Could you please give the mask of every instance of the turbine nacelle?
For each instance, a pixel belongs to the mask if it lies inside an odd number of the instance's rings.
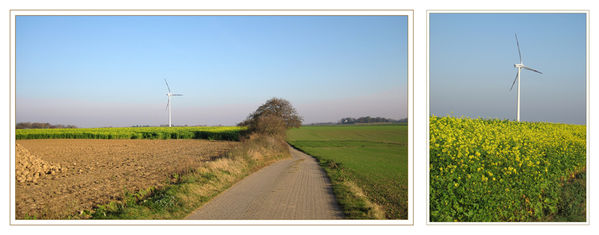
[[[517,68],[521,68],[526,67],[521,63],[519,64],[514,64],[514,67]]]

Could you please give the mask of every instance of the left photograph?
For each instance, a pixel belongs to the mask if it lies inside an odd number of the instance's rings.
[[[394,12],[318,15],[307,12],[238,12],[180,13],[157,12],[117,15],[113,12],[71,12],[66,15],[49,11],[11,11],[11,86],[13,139],[11,163],[12,222],[24,224],[50,220],[152,220],[238,221],[261,220],[335,220],[406,222],[411,219],[411,144],[410,65],[411,15]]]

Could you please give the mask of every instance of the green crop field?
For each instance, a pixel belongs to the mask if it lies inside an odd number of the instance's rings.
[[[223,140],[239,140],[240,134],[246,129],[242,127],[126,127],[122,128],[75,128],[53,129],[16,129],[16,139],[106,139],[200,139]]]
[[[585,221],[586,195],[586,127],[582,125],[575,125],[548,123],[535,123],[432,116],[430,120],[430,220],[436,222],[462,221],[475,222],[542,221]]]
[[[345,214],[350,218],[369,218],[365,214],[363,202],[351,199],[352,195],[347,195],[349,190],[342,184],[346,181],[351,181],[361,189],[368,200],[380,206],[384,213],[383,218],[392,219],[407,219],[408,171],[408,127],[404,124],[383,124],[379,125],[344,125],[322,126],[306,126],[288,131],[288,142],[295,147],[318,159],[327,172],[332,182],[336,196],[344,208]]]

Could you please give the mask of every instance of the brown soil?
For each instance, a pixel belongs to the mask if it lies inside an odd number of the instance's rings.
[[[100,140],[78,139],[46,139],[42,140],[18,140],[16,155],[16,185],[15,198],[17,219],[32,217],[40,219],[62,219],[87,209],[91,209],[94,205],[105,204],[122,196],[125,191],[132,192],[166,184],[174,173],[182,173],[190,169],[198,167],[206,161],[212,160],[238,144],[238,142],[195,140]],[[23,176],[26,171],[33,176],[28,180],[28,175]],[[27,168],[25,162],[31,167]]]

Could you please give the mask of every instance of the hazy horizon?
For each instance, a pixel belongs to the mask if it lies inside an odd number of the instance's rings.
[[[274,96],[290,101],[306,123],[335,122],[345,117],[377,116],[394,119],[407,118],[407,16],[16,16],[16,122],[43,122],[75,125],[79,127],[124,127],[138,125],[158,126],[168,123],[166,88],[163,79],[167,78],[172,92],[184,94],[172,99],[173,125],[234,125],[242,121],[258,107]]]
[[[301,125],[321,124],[324,123],[339,123],[340,120],[344,118],[358,118],[365,117],[369,116],[373,118],[379,117],[389,119],[396,120],[394,121],[408,120],[408,117],[398,118],[393,118],[381,116],[363,115],[365,116],[347,116],[341,117],[335,120],[325,121],[311,122],[307,122],[303,121]],[[123,127],[133,127],[146,126],[155,127],[168,126],[168,123],[164,123],[162,124],[135,124],[128,126],[97,126],[83,127],[75,125],[74,124],[75,128],[100,128]],[[172,126],[234,126],[238,124],[236,123],[227,125],[219,124],[208,125],[204,124],[184,123],[186,124],[176,124],[178,125],[173,124]],[[23,123],[48,123],[52,125],[64,125],[62,126],[73,125],[70,123],[57,123],[45,121],[26,121],[22,122],[16,122],[16,124]]]
[[[520,121],[586,124],[586,55],[587,51],[586,44],[586,14],[575,13],[435,13],[430,15],[429,52],[429,106],[431,115],[442,116],[459,116],[505,119],[516,120],[517,83],[510,92],[517,70],[513,65],[519,63],[518,51],[514,34],[517,32],[524,65],[540,70],[543,74],[521,69],[521,88]]]

